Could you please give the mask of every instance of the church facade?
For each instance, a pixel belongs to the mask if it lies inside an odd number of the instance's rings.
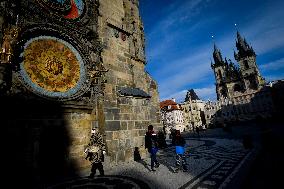
[[[264,78],[260,74],[258,67],[256,63],[256,55],[253,49],[240,34],[238,31],[237,36],[236,46],[237,48],[237,52],[234,52],[234,56],[239,66],[235,66],[231,60],[223,59],[220,50],[214,44],[214,51],[213,53],[214,63],[210,63],[214,73],[216,81],[216,91],[218,101],[222,97],[227,98],[225,97],[232,98],[239,93],[243,93],[249,91],[256,91],[263,87],[265,83]]]
[[[139,4],[138,0],[36,0],[30,0],[20,1],[13,0],[9,1],[1,1],[0,22],[1,54],[0,75],[1,116],[1,122],[8,146],[7,154],[12,153],[11,146],[19,146],[21,157],[9,157],[8,162],[13,162],[11,170],[17,167],[26,172],[25,183],[51,183],[61,178],[68,176],[80,175],[82,171],[90,168],[90,164],[84,157],[84,148],[87,144],[93,127],[98,127],[105,140],[109,162],[115,164],[121,161],[132,161],[135,146],[139,148],[142,156],[146,154],[144,146],[144,136],[147,125],[152,124],[157,130],[161,128],[158,90],[156,81],[145,71],[146,62],[145,55],[145,44],[143,24],[139,15]]]
[[[212,103],[208,102],[205,108],[207,112],[206,118],[212,120],[212,122],[227,122],[241,120],[249,120],[258,117],[269,117],[273,114],[274,108],[270,86],[266,84],[264,79],[261,75],[256,62],[256,54],[253,48],[247,43],[246,39],[241,36],[239,32],[237,32],[237,37],[236,44],[237,52],[234,52],[234,58],[239,63],[237,67],[231,60],[223,59],[222,54],[215,44],[213,54],[214,62],[211,62],[211,67],[213,70],[215,77],[217,100],[216,107],[212,107]],[[216,112],[214,116],[208,111],[213,110]]]

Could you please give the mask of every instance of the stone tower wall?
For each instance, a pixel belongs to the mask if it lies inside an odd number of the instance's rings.
[[[107,82],[105,86],[104,114],[105,116],[105,132],[107,148],[107,153],[111,158],[111,162],[116,163],[120,161],[126,161],[133,160],[133,152],[135,147],[139,147],[142,157],[145,156],[144,137],[146,129],[149,124],[153,124],[154,126],[161,127],[159,117],[159,98],[156,83],[145,70],[144,41],[143,25],[139,16],[138,4],[136,1],[122,0],[101,0],[99,10],[100,14],[99,21],[99,36],[105,49],[103,51],[102,55],[104,66],[109,70],[106,75]],[[123,96],[118,91],[123,88],[138,88],[153,96],[149,99],[130,96]]]

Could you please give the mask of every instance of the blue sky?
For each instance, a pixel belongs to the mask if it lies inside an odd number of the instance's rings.
[[[140,14],[143,20],[146,38],[146,50],[147,64],[146,69],[157,82],[159,86],[160,100],[175,98],[179,101],[183,101],[187,90],[193,88],[199,96],[204,100],[210,99],[216,100],[215,87],[215,80],[210,64],[212,58],[213,44],[212,35],[217,46],[221,51],[223,56],[236,62],[233,57],[233,53],[235,49],[236,29],[235,22],[239,31],[253,47],[257,55],[257,63],[263,77],[268,81],[279,79],[284,79],[284,0],[177,0],[140,0]]]

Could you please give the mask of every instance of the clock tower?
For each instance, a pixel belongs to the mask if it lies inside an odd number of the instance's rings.
[[[159,99],[157,83],[145,70],[146,65],[144,40],[144,28],[139,15],[139,5],[138,0],[10,0],[0,2],[0,40],[1,44],[0,59],[0,121],[5,145],[5,161],[7,166],[6,175],[20,175],[18,182],[23,186],[27,185],[27,188],[38,188],[45,187],[64,179],[72,177],[81,176],[90,170],[90,162],[85,159],[84,149],[90,139],[92,127],[98,127],[103,136],[107,151],[105,161],[109,164],[133,160],[133,150],[138,146],[142,157],[146,155],[144,144],[144,132],[148,125],[152,123],[157,129],[162,126],[159,117]],[[16,182],[9,182],[16,185]]]

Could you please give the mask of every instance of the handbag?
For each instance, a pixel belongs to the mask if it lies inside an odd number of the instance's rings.
[[[93,153],[97,153],[98,152],[100,148],[97,146],[90,146],[89,148],[89,152]]]

